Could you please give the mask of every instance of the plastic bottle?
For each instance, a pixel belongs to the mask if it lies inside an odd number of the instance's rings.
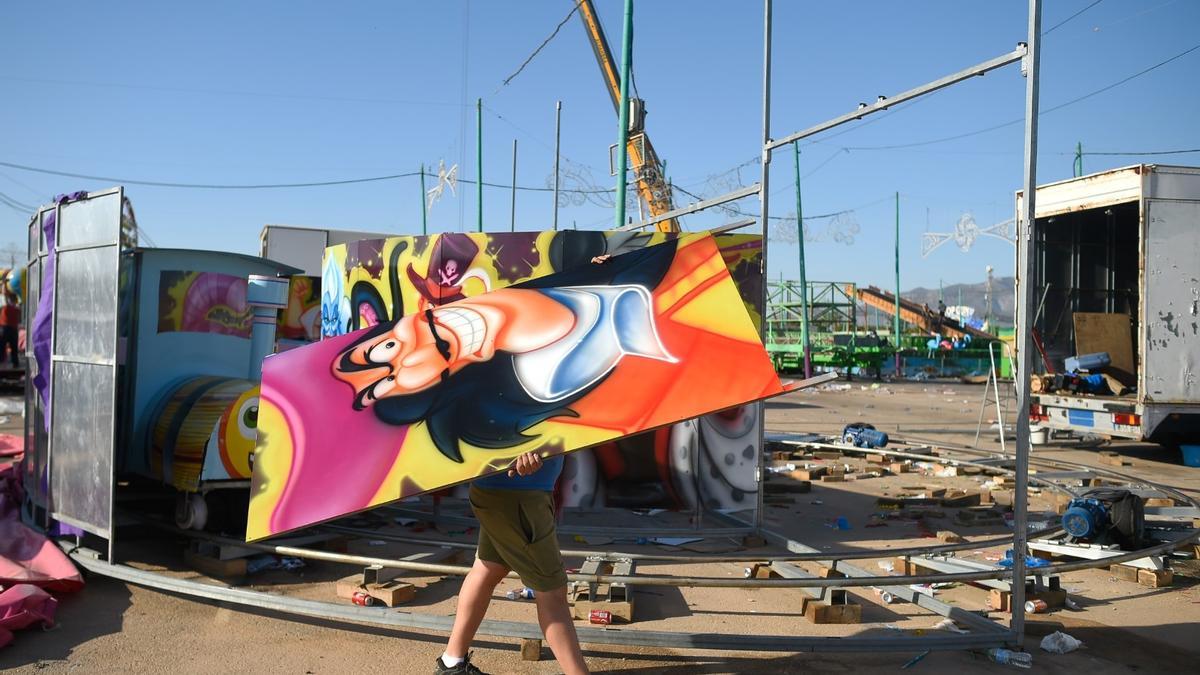
[[[509,600],[529,600],[534,598],[534,591],[531,589],[526,587],[516,590],[508,591],[505,597]]]
[[[1025,652],[1018,652],[1002,648],[991,648],[987,653],[990,660],[997,663],[1011,665],[1027,669],[1031,668],[1033,663],[1032,655]]]

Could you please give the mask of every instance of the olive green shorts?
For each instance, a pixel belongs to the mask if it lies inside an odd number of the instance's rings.
[[[527,587],[539,592],[548,592],[565,586],[567,581],[557,539],[554,510],[551,493],[537,490],[512,490],[480,488],[472,485],[469,494],[470,503],[480,526],[477,554],[478,559],[503,565],[518,573]]]

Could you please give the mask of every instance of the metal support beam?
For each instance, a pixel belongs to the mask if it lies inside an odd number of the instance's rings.
[[[1013,579],[1024,578],[1027,547],[1029,460],[1031,452],[1029,410],[1031,399],[1030,380],[1032,361],[1031,355],[1034,308],[1033,267],[1032,254],[1036,222],[1035,216],[1039,86],[1041,11],[1041,0],[1029,0],[1028,18],[1027,55],[1023,64],[1026,86],[1024,150],[1024,171],[1022,212],[1018,214],[1016,333],[1017,364],[1015,384],[1018,394],[1014,504]],[[1017,637],[1017,644],[1024,642],[1024,611],[1012,611],[1010,629]],[[1025,599],[1025,584],[1013,584],[1012,603],[1013,608],[1023,608]]]
[[[761,174],[758,192],[760,203],[760,218],[762,235],[760,273],[764,281],[768,278],[769,260],[769,175],[771,152],[768,146],[770,142],[770,130],[772,11],[772,0],[764,0],[763,31],[763,68],[762,77]],[[765,405],[759,405],[757,414],[758,420],[756,481],[761,484],[765,475],[765,428]],[[763,283],[760,307],[764,317],[759,326],[760,341],[765,345],[767,341],[767,330],[766,311],[768,303],[767,283]],[[755,505],[755,527],[762,528],[765,522],[765,491],[761,489],[756,492]]]
[[[1013,51],[915,88],[902,92],[891,97],[880,97],[874,104],[860,104],[859,108],[851,112],[766,144],[767,149],[774,149],[884,110],[888,108],[936,91],[976,76],[981,76],[990,71],[1019,61],[1027,55],[1027,47],[1020,43]]]
[[[905,585],[879,585],[878,587],[896,597],[985,633],[995,635],[1009,633],[1004,628],[986,617],[948,604]],[[841,560],[825,560],[819,562],[848,577],[841,580],[846,586],[857,585],[850,579],[879,578],[872,573]],[[765,538],[781,544],[789,550],[799,553],[819,553],[819,550],[765,529],[762,533]],[[814,589],[819,582],[829,582],[831,579],[814,579]],[[813,588],[801,588],[810,594]],[[796,576],[797,580],[809,577]]]
[[[624,231],[635,230],[650,226],[660,222],[703,210],[725,203],[760,193],[758,184],[754,184],[717,197],[692,203],[693,204],[666,212],[640,222],[620,226],[615,228],[618,231]]]

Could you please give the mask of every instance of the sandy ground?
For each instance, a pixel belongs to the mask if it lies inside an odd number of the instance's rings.
[[[150,672],[427,673],[444,645],[444,634],[409,632],[330,621],[304,620],[165,594],[93,576],[84,592],[63,600],[55,630],[21,632],[13,645],[0,652],[0,668],[19,671]],[[1178,574],[1172,588],[1152,589],[1113,579],[1105,569],[1065,575],[1063,583],[1081,609],[1031,617],[1030,635],[1038,672],[1192,672],[1199,653],[1200,593],[1196,579]],[[854,592],[863,606],[862,625],[817,627],[798,615],[800,590],[638,588],[636,628],[677,631],[840,636],[926,631],[941,618],[906,604],[878,605],[869,589]],[[850,390],[794,393],[770,404],[768,430],[832,433],[848,421],[869,421],[892,434],[946,442],[972,441],[983,388],[960,384],[904,383],[863,390],[857,381]],[[927,532],[913,524],[893,521],[887,527],[865,528],[877,495],[898,493],[915,485],[976,486],[975,477],[937,479],[909,474],[863,481],[815,484],[810,494],[797,495],[796,504],[767,507],[765,526],[820,549],[879,549],[928,544]],[[896,653],[763,655],[584,645],[590,667],[598,673],[757,673],[893,671],[917,655]],[[324,601],[334,600],[333,581],[354,568],[315,562],[296,572],[269,572],[252,578],[253,587]],[[1200,494],[1200,470],[1183,468],[1176,456],[1153,445],[1117,444],[1133,464],[1123,471]],[[155,534],[125,543],[130,564],[187,578],[204,579],[183,566],[180,543]],[[559,673],[553,661],[521,662],[514,640],[483,639],[476,644],[476,662],[488,672]],[[453,578],[415,578],[420,591],[407,610],[452,615],[458,582]],[[966,651],[928,654],[913,670],[1008,670]],[[646,573],[742,576],[743,563],[639,566]],[[1059,628],[1085,641],[1087,648],[1063,657],[1038,651],[1033,642]],[[519,584],[507,581],[499,590],[489,618],[534,621],[533,604],[504,600],[503,592]],[[969,610],[985,610],[986,593],[964,586],[939,593],[941,599]],[[404,555],[420,549],[399,545],[356,542],[351,551],[383,556]],[[1071,447],[1044,447],[1037,454],[1095,463],[1095,451]],[[953,529],[973,539],[1006,533],[1005,529],[955,527],[948,515],[937,529]],[[827,525],[839,516],[848,519],[851,530],[832,529]],[[999,551],[974,552],[972,560],[986,561]],[[737,542],[712,538],[705,543],[735,547]],[[409,530],[390,524],[384,531],[411,535]],[[1048,508],[1045,499],[1034,499],[1031,509]],[[583,546],[564,536],[563,547]],[[875,560],[860,565],[877,570]]]

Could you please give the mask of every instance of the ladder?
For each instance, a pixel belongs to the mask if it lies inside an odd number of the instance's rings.
[[[1001,452],[1006,452],[1006,413],[1008,409],[1015,409],[1017,405],[1015,385],[1009,383],[1006,387],[1006,394],[1002,394],[996,355],[994,350],[998,343],[1003,349],[1004,343],[991,342],[988,348],[990,366],[988,378],[982,398],[980,410],[975,437],[973,445],[978,448],[986,412],[990,403],[995,406],[1000,439]],[[1008,359],[1011,372],[1016,372],[1014,363],[1011,355],[1000,357]]]

